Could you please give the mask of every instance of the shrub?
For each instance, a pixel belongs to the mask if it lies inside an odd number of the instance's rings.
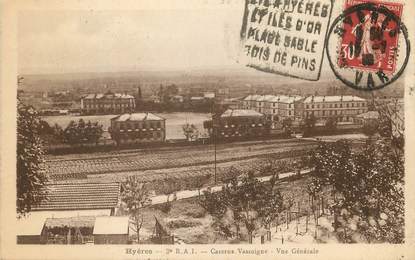
[[[172,220],[167,223],[168,228],[175,229],[182,228],[186,228],[198,226],[202,224],[200,221],[189,220],[179,219],[174,219],[176,220]]]

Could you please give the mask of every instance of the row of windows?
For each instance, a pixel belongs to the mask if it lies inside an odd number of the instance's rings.
[[[111,105],[126,104],[126,105],[131,104],[135,104],[135,102],[125,101],[118,101],[116,102],[83,102],[84,105],[97,105],[102,104],[107,105]]]
[[[139,122],[120,122],[119,124],[119,128],[122,129],[133,129],[150,128],[161,128],[161,122],[145,122],[147,123]]]
[[[365,103],[345,103],[344,107],[342,103],[339,104],[327,104],[327,106],[324,104],[321,105],[321,108],[340,108],[347,107],[345,108],[354,107],[364,107],[365,105]],[[320,105],[318,104],[314,105],[314,104],[310,106],[310,105],[307,104],[306,107],[307,109],[311,107],[312,108],[320,108]]]
[[[319,111],[307,111],[306,114],[309,115],[314,114],[312,115],[321,116],[339,115],[352,114],[350,115],[356,114],[360,114],[365,112],[365,110],[356,110],[356,113],[347,113],[347,111],[338,110],[328,111],[323,110]]]
[[[289,110],[288,113],[288,115],[293,115],[294,114],[293,111]],[[258,112],[260,112],[261,113],[266,111],[261,108],[260,109],[259,107]],[[278,112],[276,111],[278,110],[274,109],[272,111],[273,114],[275,114]],[[281,112],[280,114],[282,114]]]
[[[220,122],[219,126],[222,127],[228,126],[229,127],[241,127],[245,126],[249,127],[253,125],[257,126],[258,125],[264,125],[265,122],[261,120],[249,120],[245,121],[241,121],[231,122],[233,121]]]
[[[85,108],[115,108],[128,107],[132,106],[129,104],[108,104],[110,105],[104,104],[85,104]]]
[[[257,106],[260,107],[264,104],[261,104],[264,102],[257,102]],[[290,102],[288,105],[288,108],[292,108],[293,106],[292,102],[291,104]],[[272,107],[277,107],[277,104],[279,103],[272,103]]]
[[[120,137],[123,139],[148,139],[157,138],[157,139],[162,137],[162,134],[159,132],[133,132],[135,133],[130,133],[126,135]]]

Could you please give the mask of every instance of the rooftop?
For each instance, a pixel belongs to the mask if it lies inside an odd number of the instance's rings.
[[[35,217],[29,216],[31,217],[23,217],[19,219],[17,219],[16,228],[16,234],[21,236],[25,235],[26,236],[30,236],[41,235],[44,225],[45,221],[45,217],[43,216],[39,216]]]
[[[116,93],[115,93],[108,92],[104,94],[100,93],[88,94],[87,95],[82,98],[84,99],[130,99],[134,98],[132,95]]]
[[[155,120],[159,121],[161,120],[165,120],[165,119],[152,113],[134,113],[130,114],[126,113],[115,117],[110,120],[114,121],[136,121]]]
[[[104,216],[100,217],[96,217],[95,222],[93,233],[94,235],[105,234],[128,234],[129,224],[129,217],[111,217]]]
[[[263,114],[253,110],[237,109],[228,109],[220,116],[223,117],[242,117],[249,116],[262,117],[263,115]]]
[[[339,102],[344,101],[342,102],[359,101],[365,101],[365,99],[355,96],[347,95],[343,95],[345,96],[310,96],[306,98],[305,97],[304,103],[319,102]]]
[[[120,193],[120,183],[116,182],[106,183],[78,183],[48,184],[47,188],[49,192],[47,199],[42,201],[39,205],[33,208],[33,211],[50,210],[69,210],[92,209],[108,209],[117,207],[118,205]]]
[[[295,96],[279,95],[249,95],[242,100],[246,101],[250,101],[269,102],[273,102],[288,103],[292,103],[299,100],[303,98],[304,97],[299,96]]]
[[[64,226],[71,227],[93,227],[94,225],[95,220],[95,216],[81,216],[77,217],[59,218],[47,218],[45,222],[45,226],[49,228],[60,227],[66,227]]]

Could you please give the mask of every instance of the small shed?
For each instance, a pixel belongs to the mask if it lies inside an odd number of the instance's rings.
[[[96,217],[94,227],[93,233],[94,237],[94,244],[127,244],[129,235],[129,217],[101,216],[103,217]]]
[[[82,244],[93,243],[93,238],[92,231],[94,226],[95,220],[95,216],[78,216],[80,217],[56,218],[47,218],[45,222],[44,235],[48,244]]]
[[[23,218],[17,220],[17,244],[40,244],[44,243],[42,236],[43,231],[45,222],[45,217],[27,218],[23,217]]]

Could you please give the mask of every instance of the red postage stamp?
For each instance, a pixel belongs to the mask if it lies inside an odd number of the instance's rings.
[[[378,12],[372,12],[368,10],[360,10],[349,15],[343,20],[343,34],[340,41],[340,49],[338,61],[338,66],[359,69],[369,71],[381,71],[386,74],[392,74],[395,72],[398,46],[399,22],[404,6],[400,3],[395,3],[366,0],[345,0],[345,10],[358,4],[371,3],[380,8],[385,8],[399,19],[393,19],[384,13]]]

